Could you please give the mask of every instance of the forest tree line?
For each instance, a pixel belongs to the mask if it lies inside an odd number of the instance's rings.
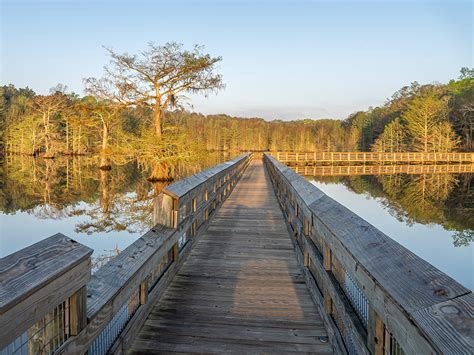
[[[17,88],[12,85],[0,87],[0,149],[5,152],[52,157],[59,155],[110,154],[162,156],[166,159],[186,155],[198,150],[239,151],[258,150],[331,151],[384,151],[393,152],[410,151],[425,152],[474,151],[474,71],[463,67],[460,77],[445,84],[420,85],[416,82],[399,90],[381,106],[354,113],[344,120],[327,119],[286,121],[278,120],[268,121],[258,118],[241,118],[224,115],[204,115],[179,109],[162,111],[163,133],[158,142],[154,133],[154,111],[148,107],[136,106],[125,106],[89,95],[84,97],[68,92],[65,86],[59,85],[51,90],[50,95],[39,95],[29,88]]]

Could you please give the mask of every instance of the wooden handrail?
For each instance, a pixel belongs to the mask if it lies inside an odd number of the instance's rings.
[[[68,306],[61,309],[65,312],[67,308],[68,326],[61,335],[62,339],[81,330],[85,324],[85,315],[79,308],[85,303],[85,285],[90,280],[91,255],[93,250],[72,240],[61,234],[57,234],[0,259],[0,349],[5,348],[29,328],[42,319],[53,309],[66,301]]]
[[[295,245],[299,261],[304,267],[306,281],[314,299],[319,305],[333,342],[339,345],[348,352],[380,354],[401,348],[406,353],[469,353],[472,349],[472,339],[474,299],[472,292],[427,262],[417,256],[352,212],[326,195],[291,169],[279,162],[269,154],[265,154],[265,162],[282,208],[287,218],[289,227],[295,237]]]
[[[57,353],[73,354],[119,352],[127,348],[149,313],[207,227],[216,210],[227,197],[243,173],[252,158],[252,154],[245,154],[239,157],[177,182],[164,190],[157,200],[160,205],[157,212],[158,224],[90,277],[90,255],[93,251],[61,235],[61,237],[88,252],[88,268],[84,277],[80,277],[77,282],[82,282],[82,303],[78,309],[84,323],[53,349]],[[7,321],[17,315],[17,307],[11,307],[10,303],[4,302],[0,304],[0,312],[10,311],[11,317],[6,318],[0,313],[1,350],[13,340],[15,336],[27,330],[31,322],[12,331]],[[49,300],[54,291],[50,288],[57,283],[57,274],[47,270],[44,272],[52,275],[45,281],[50,290],[42,296]],[[0,274],[3,286],[3,270],[15,270],[14,257],[8,257],[0,263]],[[64,239],[50,238],[35,246],[36,252],[41,254],[42,246],[48,243],[53,245]],[[185,212],[181,207],[182,217],[179,221],[180,207],[194,203],[194,208]],[[61,258],[62,254],[47,253],[51,259]],[[45,313],[50,312],[52,303],[44,307]],[[36,291],[31,289],[32,297],[40,297]],[[18,278],[12,273],[12,286]],[[31,318],[27,308],[24,314],[25,318]],[[26,265],[26,274],[32,273]],[[7,338],[2,335],[12,332]],[[85,286],[88,279],[87,294]],[[58,267],[63,272],[64,267]],[[38,314],[40,318],[45,314]]]
[[[323,163],[348,163],[352,162],[363,163],[377,163],[381,162],[402,163],[421,163],[425,164],[436,163],[474,163],[474,152],[452,152],[448,153],[436,152],[431,152],[427,153],[421,152],[303,152],[281,151],[267,153],[283,163],[290,164],[312,164],[320,162]]]

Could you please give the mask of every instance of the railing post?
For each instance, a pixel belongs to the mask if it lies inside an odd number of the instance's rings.
[[[147,303],[148,301],[148,282],[149,276],[147,276],[144,281],[143,280],[140,284],[139,293],[139,297],[140,305],[143,305]]]
[[[378,315],[371,304],[369,304],[369,308],[367,328],[367,347],[371,352],[373,354],[382,355],[384,351],[384,335],[385,327],[382,319]]]
[[[178,218],[177,211],[177,203],[175,203],[175,199],[171,196],[164,193],[160,193],[156,198],[156,203],[154,204],[155,208],[154,215],[154,224],[161,224],[172,228],[176,228],[178,223],[177,218]]]
[[[309,254],[307,250],[305,250],[304,253],[304,267],[308,268],[310,265],[310,259]]]
[[[69,311],[70,331],[70,335],[74,336],[79,334],[83,330],[87,323],[86,297],[87,297],[86,291],[86,287],[84,286],[80,289],[69,298]]]
[[[175,243],[173,246],[173,261],[176,262],[178,261],[179,257],[179,250],[178,243]]]

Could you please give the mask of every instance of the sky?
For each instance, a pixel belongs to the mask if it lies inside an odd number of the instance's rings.
[[[120,1],[79,1],[69,0],[43,1],[1,0],[1,85],[13,83],[17,87],[29,86],[38,93],[48,93],[51,87],[63,82],[72,91],[83,95],[83,77],[102,76],[103,66],[109,62],[103,46],[111,47],[118,52],[136,53],[144,49],[150,41],[160,44],[172,41],[183,43],[188,48],[195,44],[204,45],[207,53],[224,57],[218,68],[226,85],[225,90],[209,97],[190,97],[189,109],[207,114],[223,113],[244,117],[261,117],[266,119],[345,118],[351,113],[384,103],[396,90],[415,81],[423,84],[448,81],[459,76],[460,67],[473,67],[473,6],[471,1],[390,1],[386,0],[372,1],[341,0],[325,1],[218,1],[214,0]]]

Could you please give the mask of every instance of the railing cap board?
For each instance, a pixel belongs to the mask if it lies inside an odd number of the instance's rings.
[[[285,176],[290,184],[298,193],[303,201],[308,206],[325,195],[322,191],[316,188],[310,183],[299,175],[294,172],[291,168],[281,163],[273,157],[267,154],[264,154],[270,159],[271,159],[276,168]]]
[[[410,314],[416,311],[470,292],[469,290],[429,263],[419,257],[392,239],[363,219],[328,196],[326,196],[310,206],[314,216],[339,240],[346,250],[382,287],[392,297]]]
[[[92,277],[90,281],[87,285],[87,317],[90,319],[94,317],[97,312],[115,296],[124,289],[127,284],[140,269],[158,250],[164,246],[166,242],[177,230],[158,224],[129,246],[112,260],[100,268]]]
[[[62,234],[58,233],[10,255],[0,259],[0,316],[8,310],[66,272],[90,257],[93,250],[69,238]]]
[[[175,198],[180,198],[197,187],[201,184],[205,182],[210,178],[222,172],[228,168],[243,160],[249,156],[249,154],[244,154],[229,161],[222,163],[181,180],[166,187],[163,192],[172,196]]]
[[[414,318],[418,324],[422,325],[425,331],[433,341],[441,352],[447,354],[462,354],[466,353],[466,349],[470,349],[470,353],[474,353],[474,296],[472,292],[459,297],[418,311],[414,314]]]
[[[420,327],[422,331],[439,349],[448,352],[455,352],[459,348],[465,350],[462,344],[470,343],[472,349],[472,335],[474,302],[471,291],[460,284],[383,233],[366,221],[325,194],[323,197],[312,203],[309,207],[315,217],[333,237],[339,241],[346,251],[357,263],[357,268],[362,268],[399,307],[408,318]],[[319,190],[304,178],[271,157],[266,156],[283,175],[287,182],[299,193],[305,194],[307,189]],[[439,333],[444,335],[443,339],[438,338]],[[437,326],[429,323],[436,322]]]

